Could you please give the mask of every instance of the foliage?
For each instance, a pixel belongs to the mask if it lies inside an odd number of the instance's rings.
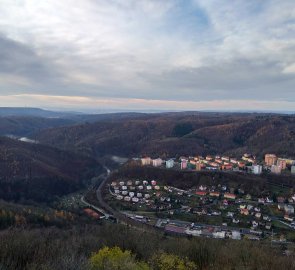
[[[197,269],[195,264],[186,258],[183,259],[178,256],[170,254],[164,253],[160,253],[162,254],[154,255],[151,260],[151,266],[152,264],[154,270],[193,270]]]
[[[40,202],[49,202],[54,200],[56,196],[60,196],[74,192],[84,187],[87,182],[94,176],[101,174],[104,170],[102,166],[94,159],[83,155],[67,151],[63,151],[52,147],[39,144],[27,143],[22,142],[12,139],[0,137],[0,183],[1,187],[0,192],[0,199],[12,201],[34,200]]]
[[[79,149],[98,156],[109,155],[127,156],[152,155],[165,155],[170,156],[203,154],[223,154],[240,155],[246,152],[262,157],[267,151],[279,155],[294,157],[295,135],[294,137],[295,119],[294,115],[286,116],[279,115],[215,113],[186,112],[188,113],[171,113],[144,115],[135,119],[131,117],[123,119],[116,117],[111,121],[102,121],[94,123],[42,130],[35,136],[39,141],[66,149],[71,149],[79,147]]]
[[[149,268],[147,265],[141,262],[136,262],[135,258],[134,257],[131,253],[130,251],[123,251],[118,247],[108,248],[110,247],[104,247],[97,252],[99,253],[94,254],[90,259],[91,270],[148,270]]]
[[[182,238],[167,238],[160,234],[139,230],[121,225],[90,226],[76,226],[68,230],[54,228],[32,229],[12,229],[0,231],[0,264],[4,270],[17,269],[27,270],[38,269],[88,270],[91,266],[89,262],[94,253],[106,247],[119,247],[123,253],[127,250],[131,251],[131,261],[136,270],[148,269],[146,263],[150,264],[151,270],[158,265],[152,264],[151,258],[159,258],[159,254],[166,254],[163,261],[177,261],[181,260],[193,262],[198,270],[220,270],[239,269],[272,270],[295,269],[295,260],[294,253],[289,256],[284,256],[280,247],[272,248],[264,243],[244,241],[223,241],[211,239],[195,238],[190,239]],[[142,264],[138,262],[147,262]]]

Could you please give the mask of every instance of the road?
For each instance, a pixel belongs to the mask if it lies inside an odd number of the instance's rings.
[[[91,204],[86,201],[84,196],[81,197],[81,202],[85,205],[89,207],[94,209],[104,215],[106,219],[108,219],[110,215],[103,209],[95,205]],[[101,190],[102,188],[105,184],[108,178],[111,173],[110,169],[106,167],[104,167],[107,173],[106,175],[102,175],[103,181],[101,181],[98,188],[96,192],[98,198],[98,194],[101,194]]]
[[[161,231],[161,230],[150,225],[131,219],[124,214],[110,207],[104,200],[102,194],[108,179],[111,174],[111,170],[109,168],[105,167],[104,168],[106,169],[107,173],[104,177],[102,181],[100,183],[96,191],[96,195],[98,202],[99,206],[103,209],[106,214],[106,218],[112,218],[116,220],[118,222],[122,224],[143,232],[148,231],[152,233],[158,232]]]
[[[81,202],[88,207],[92,208],[100,213],[104,216],[106,217],[104,218],[108,218],[109,216],[104,210],[100,208],[85,201],[85,199],[83,195],[81,198]]]

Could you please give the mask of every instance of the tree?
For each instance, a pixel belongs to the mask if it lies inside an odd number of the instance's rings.
[[[162,253],[154,256],[153,257],[151,261],[151,265],[152,265],[154,270],[193,270],[197,269],[196,265],[192,262],[190,261],[186,258],[183,259],[178,256],[170,254]]]
[[[100,249],[98,253],[94,254],[90,259],[90,265],[92,270],[148,270],[150,269],[147,264],[139,262],[136,261],[134,256],[132,255],[130,251],[123,251],[118,247],[108,248],[110,247],[105,247],[101,249]]]

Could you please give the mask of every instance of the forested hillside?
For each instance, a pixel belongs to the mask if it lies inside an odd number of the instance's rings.
[[[0,198],[18,200],[22,198],[41,200],[49,201],[53,195],[62,195],[76,190],[82,187],[84,183],[94,176],[100,174],[103,170],[102,166],[94,159],[80,155],[67,151],[60,150],[49,146],[45,146],[38,144],[26,143],[11,139],[0,137],[0,168],[1,174],[0,179],[1,183]]]
[[[151,155],[175,156],[182,155],[229,153],[238,155],[245,152],[250,152],[261,157],[269,151],[284,156],[295,157],[295,116],[291,115],[242,114],[204,113],[168,113],[164,114],[147,115],[137,118],[129,118],[110,121],[100,121],[95,123],[48,129],[36,133],[35,137],[43,143],[66,149],[75,149],[92,155],[99,156],[107,154],[113,154],[126,156]]]
[[[230,269],[245,270],[255,269],[260,270],[294,270],[294,255],[287,256],[283,254],[283,250],[278,246],[272,248],[264,243],[245,241],[226,241],[195,238],[174,238],[142,231],[120,225],[115,226],[109,225],[103,226],[77,226],[69,230],[61,230],[56,228],[27,230],[8,230],[0,232],[0,266],[4,269],[16,269],[29,270],[33,269],[98,270],[104,269],[117,270],[188,270],[226,270]],[[123,250],[129,250],[134,256],[131,261],[129,256],[124,260],[120,260],[119,251],[111,254],[104,252],[105,267],[100,267],[99,256],[94,260],[95,253],[105,247],[119,247]],[[191,262],[192,268],[181,267],[178,261]],[[107,267],[107,262],[112,263],[120,262],[118,267]],[[137,265],[132,264],[135,260],[144,263],[145,267]],[[166,257],[160,257],[163,253]],[[174,264],[168,264],[173,260]]]

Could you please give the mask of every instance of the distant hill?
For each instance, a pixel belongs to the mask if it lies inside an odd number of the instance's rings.
[[[32,134],[44,129],[49,128],[87,123],[92,123],[102,121],[106,121],[110,122],[127,119],[131,119],[141,118],[145,116],[145,114],[137,113],[122,113],[100,114],[66,114],[58,113],[36,109],[31,109],[27,110],[31,113],[27,113],[19,107],[14,112],[14,109],[8,108],[7,112],[6,109],[0,108],[0,136],[12,135],[21,137],[26,136],[30,137]],[[49,117],[49,115],[56,115],[56,117]],[[6,112],[1,115],[1,110]]]
[[[46,110],[38,108],[20,107],[0,107],[0,117],[11,116],[28,116],[43,117],[48,118],[65,117],[76,114],[80,114],[82,113],[72,112],[62,112]]]
[[[224,153],[238,155],[248,152],[261,156],[268,152],[272,152],[285,156],[295,157],[295,115],[224,113],[208,113],[186,112],[184,113],[169,113],[142,115],[136,118],[112,119],[112,121],[102,120],[98,122],[65,127],[52,128],[38,132],[35,137],[43,143],[66,149],[76,149],[96,156],[108,154],[127,156],[150,155],[155,156],[159,155],[166,156],[206,154],[220,154]]]
[[[74,191],[84,186],[85,182],[90,180],[94,176],[101,174],[103,170],[102,166],[95,160],[91,158],[58,149],[48,146],[37,144],[21,142],[16,140],[0,137],[0,198],[16,200],[23,198],[45,201],[51,200],[53,196],[66,194]]]
[[[77,122],[69,119],[57,118],[44,118],[32,116],[7,116],[5,117],[0,117],[0,136],[12,135],[17,136],[29,136],[33,133],[47,128],[64,126],[69,125],[73,125]]]

